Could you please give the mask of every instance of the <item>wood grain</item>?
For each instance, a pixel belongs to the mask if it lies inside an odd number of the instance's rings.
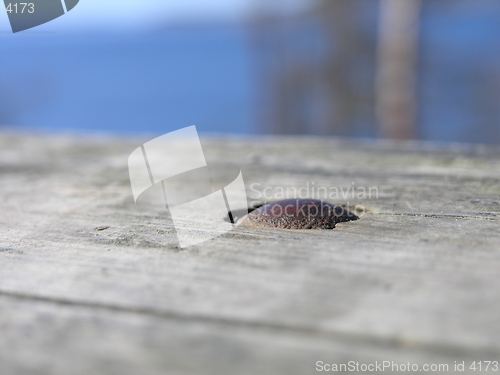
[[[500,148],[408,142],[357,142],[339,139],[204,137],[203,144],[207,159],[215,171],[228,170],[228,162],[241,167],[250,200],[270,200],[261,195],[265,188],[275,193],[283,189],[310,185],[331,187],[376,187],[378,194],[367,198],[339,197],[331,203],[365,206],[368,212],[358,221],[338,224],[334,230],[297,231],[240,226],[218,238],[181,250],[177,244],[174,228],[163,206],[151,200],[134,205],[128,178],[127,155],[149,137],[128,138],[25,134],[4,132],[0,134],[0,374],[313,374],[316,362],[334,363],[387,361],[418,363],[448,363],[451,371],[454,361],[500,360],[500,273]],[[217,174],[216,183],[223,183],[224,173]]]

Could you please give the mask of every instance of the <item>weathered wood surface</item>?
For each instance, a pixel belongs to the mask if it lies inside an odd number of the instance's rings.
[[[398,363],[447,363],[451,374],[454,361],[500,360],[500,149],[496,148],[381,142],[357,142],[334,139],[204,137],[205,156],[215,166],[223,167],[229,161],[241,167],[250,196],[257,194],[248,187],[303,187],[308,181],[323,186],[378,187],[378,196],[367,199],[340,199],[332,203],[364,204],[369,211],[361,220],[341,224],[334,230],[291,231],[240,226],[216,239],[180,251],[177,245],[173,227],[160,204],[134,205],[127,172],[127,155],[149,138],[46,136],[2,132],[0,140],[0,374],[315,374],[316,361],[331,363],[390,361]],[[98,226],[110,226],[107,230],[95,231]]]

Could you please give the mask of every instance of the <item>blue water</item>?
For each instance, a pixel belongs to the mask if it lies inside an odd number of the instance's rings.
[[[30,128],[91,130],[110,132],[151,132],[160,134],[195,124],[199,131],[248,134],[272,131],[273,118],[262,116],[271,104],[277,102],[273,86],[287,76],[271,69],[262,75],[261,64],[264,58],[252,44],[245,28],[237,25],[221,25],[208,27],[172,27],[159,32],[123,33],[68,34],[30,31],[17,34],[0,34],[0,124]],[[427,140],[496,143],[500,141],[500,2],[489,2],[486,8],[469,1],[468,7],[445,5],[439,2],[427,2],[422,12],[418,72],[418,135]],[[367,108],[359,113],[361,127],[351,126],[349,136],[374,136],[376,124],[373,108]],[[369,60],[353,81],[361,97],[373,88],[374,61]],[[323,45],[306,33],[302,38],[291,35],[286,40],[299,52],[299,56],[306,55],[299,46],[317,43],[317,58],[321,59]],[[285,55],[273,50],[270,57],[280,66]],[[372,17],[370,34],[376,43],[376,17]],[[285,109],[294,115],[302,116],[300,107]],[[297,56],[286,57],[295,61]]]
[[[251,107],[252,83],[245,33],[240,29],[219,27],[202,30],[182,28],[154,33],[74,35],[40,33],[0,34],[0,123],[35,128],[60,129],[77,129],[118,132],[146,131],[163,133],[190,125],[197,125],[200,131],[240,133],[250,133],[252,129]]]
[[[419,113],[420,135],[423,139],[442,141],[477,142],[486,143],[500,143],[500,2],[487,0],[479,2],[469,0],[458,2],[425,2],[421,18],[420,53],[418,70],[419,88]]]

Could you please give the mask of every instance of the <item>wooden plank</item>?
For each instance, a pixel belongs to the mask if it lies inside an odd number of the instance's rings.
[[[127,155],[145,140],[62,136],[36,136],[4,132],[0,138],[0,325],[3,333],[0,343],[1,361],[8,373],[106,373],[137,374],[141,368],[152,374],[237,373],[315,373],[315,362],[384,361],[431,363],[498,359],[500,351],[499,301],[498,297],[500,254],[500,152],[499,148],[385,142],[376,143],[300,138],[204,138],[204,150],[214,170],[226,170],[228,161],[240,165],[250,197],[266,201],[259,193],[308,186],[378,188],[378,195],[364,199],[340,196],[333,203],[363,204],[368,210],[361,220],[341,224],[331,231],[292,231],[241,226],[219,238],[182,250],[177,246],[173,227],[162,206],[152,200],[134,206],[128,179]],[[100,232],[93,228],[109,226]]]

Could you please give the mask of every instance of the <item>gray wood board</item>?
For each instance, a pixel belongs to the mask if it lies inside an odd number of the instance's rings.
[[[366,214],[358,221],[343,223],[332,230],[295,231],[237,226],[233,231],[212,240],[180,250],[170,218],[161,203],[150,200],[134,205],[127,168],[127,156],[149,137],[118,138],[110,136],[37,135],[3,131],[0,136],[0,374],[315,374],[316,361],[331,363],[390,361],[398,363],[447,363],[451,374],[455,361],[500,360],[500,225],[500,148],[459,145],[447,146],[414,142],[378,142],[292,137],[265,138],[203,137],[206,158],[215,172],[215,183],[224,184],[229,162],[241,167],[250,201],[270,201],[262,192],[279,193],[314,186],[359,189],[377,188],[372,196],[325,196],[333,203],[365,206]],[[105,231],[93,229],[109,225]]]

